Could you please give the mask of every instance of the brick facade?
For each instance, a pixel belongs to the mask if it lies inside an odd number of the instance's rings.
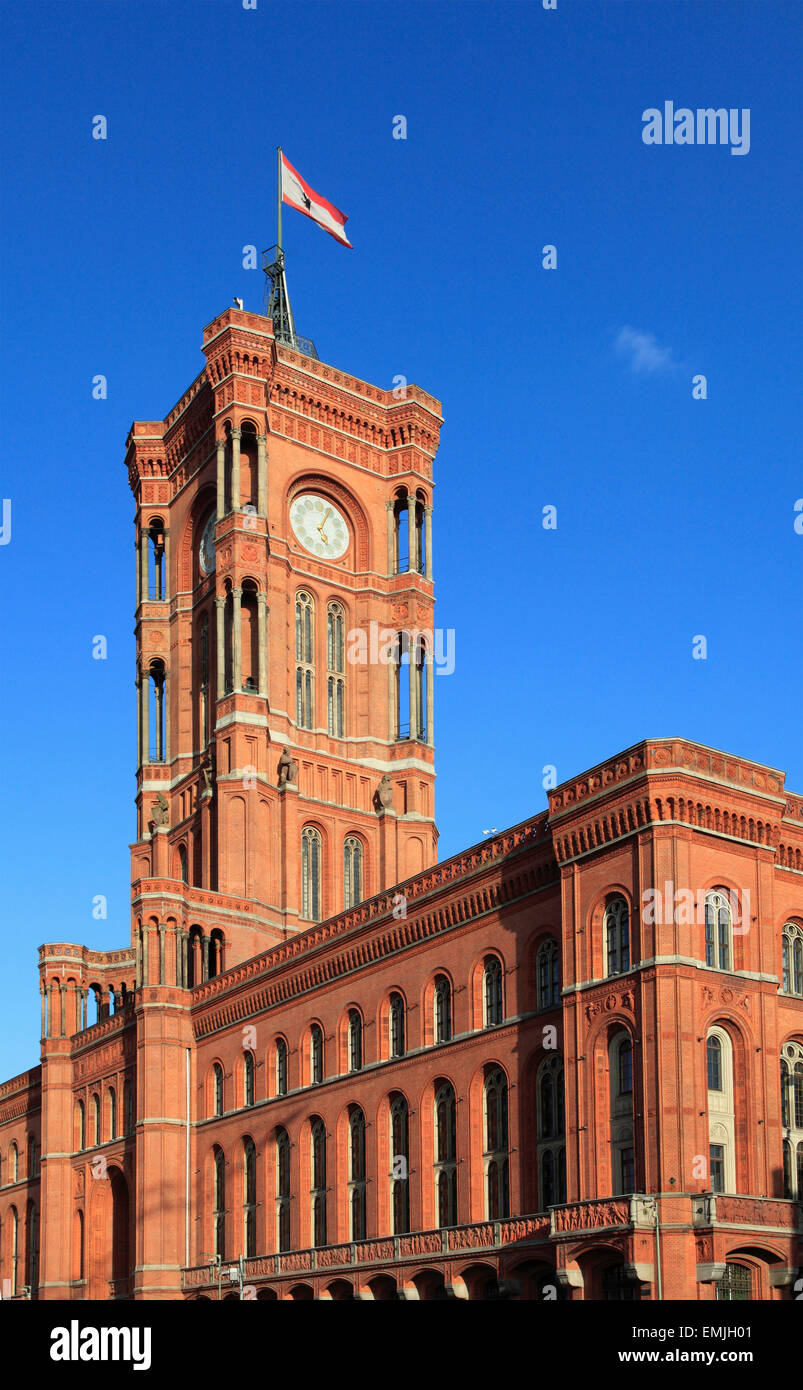
[[[205,369],[165,421],[134,423],[126,460],[136,503],[138,714],[137,838],[132,846],[131,947],[104,953],[65,943],[40,947],[42,1064],[0,1087],[0,1278],[5,1296],[64,1299],[233,1297],[231,1269],[249,1297],[272,1298],[790,1298],[801,1262],[803,1175],[803,943],[803,797],[786,792],[782,772],[675,738],[645,741],[550,792],[548,811],[436,866],[431,637],[410,680],[396,655],[355,663],[337,653],[356,631],[432,631],[432,468],[441,420],[438,402],[414,386],[396,396],[276,345],[268,319],[229,309],[204,330]],[[298,499],[321,498],[315,550],[298,540],[289,521]],[[329,542],[345,526],[345,551]]]

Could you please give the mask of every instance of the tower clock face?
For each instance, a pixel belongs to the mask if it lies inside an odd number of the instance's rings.
[[[330,560],[338,559],[346,552],[349,542],[348,527],[343,515],[336,506],[325,498],[313,493],[305,493],[295,497],[290,510],[290,518],[293,531],[300,544],[313,555]]]
[[[202,575],[207,576],[215,570],[215,532],[216,516],[214,511],[210,516],[204,528],[199,547],[199,565]]]

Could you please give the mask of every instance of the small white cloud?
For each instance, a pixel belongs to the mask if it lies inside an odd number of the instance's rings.
[[[625,325],[620,330],[616,339],[616,348],[620,355],[628,359],[632,371],[639,374],[651,374],[668,370],[675,366],[671,349],[660,346],[654,335]]]

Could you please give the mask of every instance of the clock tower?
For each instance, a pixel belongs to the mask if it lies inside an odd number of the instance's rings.
[[[136,507],[138,761],[136,842],[132,845],[133,928],[141,984],[192,985],[435,863],[433,712],[432,468],[442,421],[439,402],[414,385],[387,391],[358,379],[275,339],[272,319],[232,307],[204,330],[206,366],[163,421],[135,422],[128,438],[127,464]]]

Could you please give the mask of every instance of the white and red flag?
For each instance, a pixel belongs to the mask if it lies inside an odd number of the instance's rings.
[[[345,224],[348,218],[332,204],[310,187],[289,162],[283,152],[280,156],[281,166],[281,200],[310,218],[337,240],[348,247],[353,248],[345,233]]]

